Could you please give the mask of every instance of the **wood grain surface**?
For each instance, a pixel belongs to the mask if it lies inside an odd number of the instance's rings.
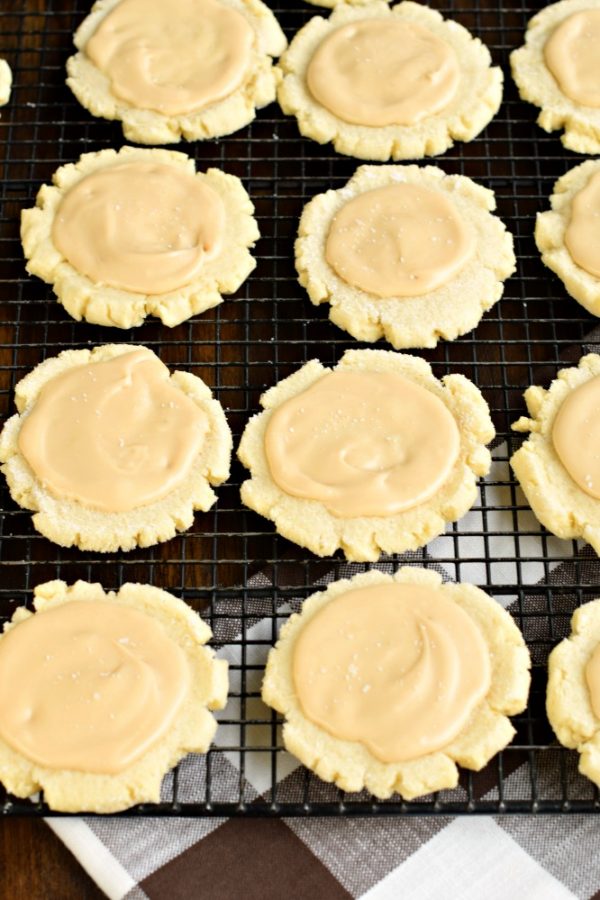
[[[0,900],[100,900],[105,897],[83,870],[75,859],[43,821],[35,819],[14,818],[0,820]]]

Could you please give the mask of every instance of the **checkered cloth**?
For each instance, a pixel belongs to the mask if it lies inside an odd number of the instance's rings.
[[[48,822],[106,894],[112,898],[163,900],[241,900],[280,900],[285,896],[298,900],[338,900],[361,897],[365,900],[438,900],[494,900],[520,898],[531,900],[560,900],[599,897],[600,863],[597,858],[599,825],[594,816],[538,817],[482,817],[450,819],[291,819],[285,820],[93,819],[55,819]]]
[[[463,818],[386,818],[370,819],[295,818],[276,820],[60,818],[47,821],[109,898],[169,900],[202,896],[202,900],[268,900],[292,895],[295,900],[332,900],[363,897],[372,900],[396,900],[401,897],[473,900],[522,897],[555,900],[600,897],[600,860],[596,855],[600,825],[594,816],[507,816]],[[574,577],[568,557],[572,545],[541,533],[521,493],[517,495],[521,551],[526,563],[506,560],[514,554],[514,527],[507,447],[495,447],[493,468],[481,486],[480,503],[460,522],[460,535],[446,534],[427,545],[427,563],[452,581],[458,576],[443,561],[455,556],[461,559],[459,579],[483,585],[567,583]],[[249,610],[254,617],[248,630],[246,692],[260,690],[261,672],[272,637],[272,611],[266,601],[257,599]],[[229,749],[213,753],[211,776],[213,800],[230,799],[240,782],[239,755]],[[243,779],[247,799],[268,795],[272,777],[270,752],[246,754]],[[289,754],[277,755],[277,800],[299,799],[305,773]],[[182,802],[204,795],[205,760],[191,755],[180,765],[177,795]],[[219,655],[240,666],[239,619],[218,621],[215,637],[222,645]],[[505,796],[527,796],[522,780],[529,776],[518,762],[503,773]],[[592,797],[590,782],[576,774],[576,753],[568,754],[571,796]],[[584,550],[577,565],[586,569],[586,583],[597,583],[600,570],[596,556]],[[235,746],[240,736],[226,723],[217,732],[216,745]],[[314,779],[313,800],[335,800],[335,789]],[[270,735],[258,728],[247,731],[246,740],[258,747],[270,744]],[[220,717],[233,720],[240,717],[239,699],[232,698]],[[246,717],[266,718],[259,699],[247,701]],[[557,771],[537,769],[546,797]],[[497,797],[496,782],[483,780],[483,796]],[[337,571],[337,577],[347,577],[362,567],[348,565]],[[496,599],[510,609],[516,597],[504,594]],[[232,687],[239,694],[239,671],[232,670]],[[258,576],[250,587],[265,587],[264,576]],[[451,796],[467,797],[460,786]],[[560,557],[560,564],[547,563],[548,558]],[[164,786],[168,797],[171,775]],[[379,566],[391,572],[391,564]]]

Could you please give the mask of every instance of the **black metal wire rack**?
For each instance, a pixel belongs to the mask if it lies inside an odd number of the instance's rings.
[[[17,508],[0,484],[0,625],[19,604],[30,603],[34,585],[53,578],[95,580],[112,589],[129,580],[153,583],[183,597],[212,624],[217,649],[230,660],[231,692],[214,747],[206,758],[190,757],[165,779],[162,804],[136,808],[128,814],[177,815],[333,815],[590,812],[600,809],[597,791],[576,770],[576,755],[556,745],[544,713],[545,661],[550,648],[567,633],[570,615],[577,604],[595,597],[600,570],[590,549],[554,539],[537,524],[510,475],[507,460],[517,444],[509,425],[523,412],[522,391],[529,383],[547,383],[563,364],[574,361],[594,344],[593,321],[543,266],[532,239],[535,213],[545,207],[555,179],[581,160],[535,126],[536,110],[520,101],[508,71],[508,52],[521,43],[527,21],[537,8],[515,3],[434,2],[430,5],[461,22],[484,40],[505,72],[505,99],[497,117],[473,143],[457,146],[436,161],[446,172],[466,174],[496,191],[499,213],[515,236],[519,272],[507,283],[503,298],[472,334],[424,353],[438,375],[462,371],[480,386],[490,405],[498,432],[493,467],[474,510],[424,551],[383,561],[393,567],[402,562],[435,567],[453,580],[473,580],[509,607],[529,643],[535,664],[529,709],[515,720],[516,740],[481,773],[464,774],[459,788],[410,803],[344,794],[295,765],[283,750],[278,720],[259,700],[263,664],[281,622],[327,576],[363,570],[363,565],[347,566],[342,559],[319,560],[274,534],[271,524],[241,506],[238,489],[244,474],[237,463],[213,510],[197,516],[192,530],[159,547],[109,557],[58,548],[32,530],[30,514]],[[41,360],[64,349],[118,341],[142,343],[156,350],[164,361],[201,375],[224,405],[237,440],[262,391],[313,357],[333,365],[354,341],[328,321],[326,309],[312,307],[295,277],[292,244],[303,203],[320,191],[344,184],[359,163],[300,137],[295,123],[274,105],[260,112],[253,125],[226,139],[181,146],[201,167],[215,165],[241,177],[255,204],[262,237],[257,247],[258,267],[240,292],[221,306],[171,330],[151,320],[131,333],[73,322],[57,304],[49,287],[26,275],[19,238],[19,215],[59,165],[76,160],[82,152],[123,145],[120,125],[95,120],[78,105],[63,82],[73,32],[88,10],[87,0],[4,0],[0,9],[0,57],[7,58],[14,72],[13,96],[0,121],[0,415],[12,414],[14,383]],[[289,37],[319,9],[295,1],[271,4]],[[0,814],[47,814],[45,804],[8,797],[0,788]]]

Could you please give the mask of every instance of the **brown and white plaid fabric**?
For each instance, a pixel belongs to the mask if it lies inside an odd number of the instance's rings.
[[[459,818],[293,818],[281,820],[53,818],[47,821],[110,898],[163,900],[198,897],[204,900],[270,900],[291,896],[298,900],[332,900],[361,897],[370,900],[396,900],[400,897],[475,900],[513,897],[544,900],[600,897],[600,860],[597,856],[600,822],[593,816],[515,816]],[[481,488],[481,502],[460,522],[460,533],[441,536],[427,547],[428,562],[450,580],[458,575],[444,566],[449,556],[468,561],[460,564],[459,579],[480,584],[565,584],[574,580],[568,556],[570,544],[542,535],[520,494],[519,529],[532,534],[521,537],[519,572],[514,558],[514,525],[506,444],[495,448],[493,469]],[[271,610],[257,597],[248,610],[257,614],[247,633],[250,669],[246,674],[246,692],[258,691],[272,632]],[[240,777],[238,753],[225,750],[213,754],[212,772],[213,800],[228,799],[235,793]],[[258,752],[246,755],[244,774],[246,799],[267,795],[271,785],[271,754]],[[277,797],[281,802],[301,798],[305,775],[292,756],[279,754],[277,768]],[[200,757],[190,757],[179,767],[178,796],[183,801],[203,794],[204,764]],[[221,624],[217,639],[224,645],[218,653],[239,666],[241,654],[235,617]],[[504,796],[526,797],[527,766],[517,758],[510,771],[505,771]],[[576,772],[576,753],[569,754],[568,775],[572,797],[593,797],[593,787]],[[585,550],[578,563],[579,576],[590,586],[600,581],[600,561]],[[541,787],[547,797],[558,776],[549,754],[548,762],[537,769]],[[334,789],[314,779],[311,789],[314,800],[336,799]],[[217,733],[216,746],[235,746],[240,738],[225,724]],[[259,747],[271,742],[258,725],[245,739]],[[239,717],[239,700],[232,698],[222,717],[233,721]],[[483,796],[495,797],[494,778],[482,783]],[[497,599],[510,608],[515,595],[502,595]],[[265,586],[264,576],[258,576],[248,588]],[[339,578],[353,573],[351,564],[337,573]],[[553,567],[546,560],[555,555],[563,560]],[[239,689],[239,671],[233,670],[233,686]],[[256,698],[256,718],[266,718]],[[564,630],[568,629],[569,611],[565,609]],[[527,602],[536,603],[535,590]]]
[[[370,900],[398,900],[403,897],[452,900],[498,900],[509,897],[548,900],[598,897],[600,863],[596,857],[599,825],[594,817],[576,816],[565,818],[552,816],[543,818],[530,817],[434,819],[354,819],[224,820],[93,820],[63,819],[49,820],[53,828],[109,897],[131,900],[188,900],[195,896],[204,900],[282,900],[285,896],[303,900],[332,900],[361,897]]]

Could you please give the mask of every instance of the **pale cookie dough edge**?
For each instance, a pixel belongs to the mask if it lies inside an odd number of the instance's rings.
[[[343,790],[354,792],[364,788],[383,800],[395,792],[408,800],[439,790],[453,788],[458,784],[458,765],[478,771],[513,739],[514,729],[508,717],[522,711],[526,707],[530,680],[530,658],[522,636],[509,614],[481,590],[473,585],[442,584],[440,574],[420,568],[402,567],[393,577],[376,571],[360,574],[351,579],[334,582],[324,591],[313,595],[305,601],[300,614],[294,614],[282,628],[278,642],[269,655],[262,690],[263,701],[286,717],[283,733],[286,748],[324,781],[333,782]],[[476,623],[490,649],[492,664],[492,683],[487,697],[475,710],[468,725],[447,748],[413,761],[392,764],[381,763],[363,744],[336,738],[303,716],[294,690],[291,668],[295,641],[304,626],[325,604],[349,590],[394,582],[405,584],[419,584],[441,589],[449,600],[455,601]]]
[[[277,92],[279,104],[285,113],[296,117],[301,134],[322,144],[332,142],[337,153],[375,161],[414,159],[442,154],[453,145],[454,140],[469,141],[479,134],[498,111],[502,99],[503,75],[499,67],[492,66],[488,48],[454,20],[444,20],[437,11],[408,0],[390,8],[384,0],[376,0],[365,7],[338,5],[328,20],[315,16],[296,35],[278,63],[283,76]],[[321,41],[330,31],[349,22],[369,17],[381,18],[393,16],[422,25],[450,43],[456,50],[464,76],[454,99],[447,109],[413,126],[390,126],[375,128],[347,123],[316,102],[305,85],[305,72],[314,52]]]
[[[330,303],[330,320],[359,340],[372,342],[384,337],[395,349],[434,347],[440,339],[452,340],[476,327],[483,316],[502,296],[505,281],[515,270],[516,262],[512,236],[500,219],[492,214],[496,204],[493,193],[465,176],[447,175],[435,166],[364,165],[359,167],[344,187],[315,196],[304,208],[295,245],[296,266],[300,283],[306,290],[313,304]],[[427,294],[413,297],[379,298],[347,283],[328,265],[325,255],[327,236],[333,218],[347,202],[369,190],[402,182],[420,185],[445,193],[463,216],[469,220],[476,234],[476,248],[473,256],[450,282]]]
[[[522,417],[511,427],[516,431],[529,433],[529,437],[513,455],[510,464],[538,521],[551,532],[561,539],[582,538],[600,554],[600,502],[587,494],[574,482],[562,464],[552,444],[551,433],[555,417],[561,405],[571,390],[600,374],[600,355],[588,354],[579,361],[578,366],[562,369],[547,390],[537,386],[528,387],[524,395],[530,418]]]
[[[444,531],[446,524],[459,518],[471,508],[477,497],[477,476],[487,475],[492,461],[487,445],[495,435],[487,404],[478,389],[462,375],[449,375],[440,380],[435,378],[428,363],[419,358],[382,350],[348,350],[333,370],[395,372],[430,390],[441,399],[456,419],[461,439],[459,457],[445,484],[434,497],[418,506],[389,517],[359,517],[348,519],[333,516],[320,501],[302,499],[284,493],[272,479],[264,450],[264,436],[273,409],[331,372],[314,359],[261,396],[262,411],[250,419],[244,431],[238,450],[238,457],[250,473],[250,478],[241,485],[241,497],[244,504],[272,521],[279,534],[319,556],[332,556],[340,547],[349,561],[376,561],[382,553],[398,553],[419,548]]]
[[[52,185],[43,185],[37,194],[36,206],[21,212],[21,238],[29,272],[51,284],[58,300],[73,318],[101,325],[129,328],[141,324],[147,315],[155,315],[167,326],[172,327],[223,302],[223,295],[235,292],[255,268],[256,263],[249,250],[260,236],[254,216],[254,207],[242,183],[237,177],[213,168],[197,173],[193,160],[184,153],[161,149],[142,149],[125,146],[118,151],[110,149],[82,155],[77,162],[62,166],[54,172]],[[54,218],[65,193],[82,179],[113,164],[125,162],[146,162],[150,160],[165,165],[173,165],[204,183],[218,194],[224,204],[226,219],[223,249],[203,266],[198,278],[172,292],[154,295],[144,295],[95,283],[74,268],[56,248],[52,236]]]
[[[189,752],[206,753],[213,739],[218,724],[208,710],[222,709],[227,702],[228,684],[227,662],[214,658],[213,650],[203,645],[213,636],[209,627],[183,602],[167,592],[148,585],[125,583],[117,593],[104,591],[100,585],[79,581],[69,587],[63,581],[52,581],[35,587],[34,607],[40,612],[71,601],[103,602],[135,608],[157,619],[170,637],[184,650],[191,668],[190,690],[167,733],[139,759],[118,775],[106,775],[50,769],[30,761],[0,738],[0,780],[9,792],[19,797],[27,797],[42,789],[46,803],[55,811],[113,813],[141,802],[159,802],[162,777]],[[5,628],[5,632],[30,617],[31,613],[20,607]]]
[[[195,113],[175,116],[167,116],[152,110],[137,109],[112,93],[109,78],[97,68],[85,54],[85,45],[100,23],[120,0],[97,0],[90,13],[77,29],[74,41],[79,52],[67,60],[67,84],[81,104],[93,115],[112,120],[121,120],[125,139],[148,145],[176,143],[183,138],[192,141],[215,138],[236,132],[254,120],[257,109],[267,106],[276,99],[276,89],[281,77],[272,60],[286,49],[287,41],[276,18],[268,7],[259,0],[222,0],[229,6],[242,13],[255,30],[258,43],[246,78],[241,86],[228,96]]]
[[[554,77],[546,66],[543,52],[546,41],[554,28],[569,15],[577,11],[600,7],[600,0],[561,0],[544,8],[530,20],[525,36],[525,44],[512,52],[510,58],[512,74],[522,99],[540,108],[537,123],[547,133],[564,129],[561,141],[565,148],[583,154],[600,154],[600,109],[595,109],[577,104],[563,93]]]
[[[0,435],[0,460],[12,499],[21,507],[35,512],[32,518],[35,529],[56,544],[105,553],[151,546],[168,540],[192,526],[195,510],[207,511],[217,499],[211,485],[219,485],[228,478],[232,444],[232,437],[223,409],[199,377],[176,370],[171,375],[171,381],[196,403],[209,419],[210,429],[201,452],[182,483],[159,501],[127,512],[109,513],[84,506],[76,501],[56,498],[39,481],[19,451],[18,438],[23,417],[32,406],[43,385],[53,377],[76,366],[110,359],[143,347],[135,345],[104,345],[91,350],[68,350],[38,365],[17,384],[15,394],[18,413],[7,420]]]

